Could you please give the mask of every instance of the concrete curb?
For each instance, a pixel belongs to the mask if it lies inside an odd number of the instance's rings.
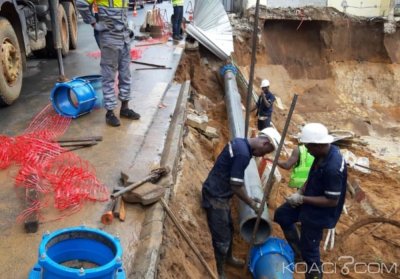
[[[163,225],[165,218],[165,211],[160,203],[156,203],[147,209],[145,218],[138,242],[140,243],[137,249],[135,256],[132,273],[128,274],[128,278],[138,278],[151,279],[156,278],[157,272],[157,267],[160,249],[162,243],[163,229]],[[167,136],[165,140],[164,149],[161,156],[161,161],[160,166],[169,167],[171,171],[169,175],[161,181],[164,186],[170,188],[175,184],[178,171],[178,166],[183,137],[184,128],[186,116],[186,107],[189,96],[190,88],[190,81],[186,81],[181,87],[179,95],[171,121]],[[165,193],[164,199],[168,202],[171,189]]]

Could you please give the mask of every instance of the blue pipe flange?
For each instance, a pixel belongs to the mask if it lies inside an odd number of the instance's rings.
[[[72,279],[76,278],[105,279],[126,279],[125,271],[122,266],[122,249],[119,238],[97,229],[81,226],[63,229],[50,233],[44,234],[39,249],[39,259],[31,271],[28,279]]]
[[[90,112],[93,108],[96,102],[96,93],[90,82],[82,79],[74,79],[67,82],[57,83],[52,90],[50,99],[54,109],[59,114],[63,116],[72,118],[76,118],[82,115]]]
[[[229,71],[233,72],[234,75],[236,75],[238,71],[236,67],[232,64],[228,64],[226,65],[222,67],[221,66],[220,73],[223,77],[227,71]]]
[[[258,245],[253,247],[250,257],[249,268],[254,278],[277,278],[281,279],[293,278],[294,264],[294,255],[293,251],[288,243],[280,238],[270,237],[264,244]]]

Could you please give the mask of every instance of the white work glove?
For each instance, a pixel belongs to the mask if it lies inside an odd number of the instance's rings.
[[[257,198],[253,198],[252,200],[251,207],[257,214],[260,209],[261,205],[260,203],[262,202]]]
[[[293,194],[287,197],[286,196],[286,200],[292,207],[296,207],[302,204],[303,204],[303,200],[304,196],[298,192],[297,192]]]

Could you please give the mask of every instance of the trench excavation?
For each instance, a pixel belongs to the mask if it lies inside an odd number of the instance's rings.
[[[395,63],[396,55],[388,45],[381,22],[352,21],[348,18],[337,18],[330,20],[305,21],[293,20],[265,20],[260,26],[263,30],[258,49],[254,88],[259,93],[258,85],[264,77],[271,81],[271,90],[281,101],[282,105],[275,106],[272,120],[278,130],[282,131],[293,93],[299,94],[298,102],[289,129],[289,135],[297,134],[301,125],[307,122],[322,122],[332,131],[344,130],[354,132],[357,143],[347,146],[341,146],[342,152],[346,149],[358,156],[368,157],[370,167],[378,170],[365,173],[349,168],[349,182],[353,185],[358,184],[364,195],[347,193],[346,204],[348,214],[343,213],[336,228],[337,238],[355,223],[366,218],[385,217],[400,221],[398,198],[400,191],[400,168],[399,164],[400,118],[400,65]],[[181,170],[169,204],[212,269],[216,271],[213,251],[205,214],[200,205],[202,184],[219,153],[230,138],[229,125],[224,98],[223,80],[219,72],[222,63],[202,46],[198,51],[186,51],[182,59],[175,78],[179,82],[191,79],[192,91],[188,112],[206,113],[209,120],[208,125],[216,128],[219,138],[208,138],[197,129],[187,126],[181,160]],[[375,228],[375,223],[359,228],[342,243],[338,242],[332,251],[321,251],[322,260],[336,262],[339,268],[345,263],[338,260],[342,255],[350,256],[361,262],[396,263],[400,257],[400,232],[397,227],[383,224]],[[205,278],[206,271],[181,237],[171,221],[167,218],[164,227],[163,245],[161,249],[158,278]],[[241,71],[248,76],[250,60],[251,34],[244,31],[250,23],[233,19],[232,23],[235,28],[235,51],[233,58]],[[280,169],[282,176],[279,186],[272,194],[268,216],[273,216],[274,211],[293,190],[287,187],[290,172]],[[239,235],[239,223],[235,221],[234,255],[243,259],[247,256],[248,244]],[[228,278],[252,278],[244,270],[226,267]],[[282,232],[278,225],[272,222],[272,236],[283,238]],[[233,221],[238,219],[239,202],[233,198]],[[390,274],[374,274],[374,278],[390,278],[397,275]],[[286,137],[288,150],[296,144],[291,137]],[[398,30],[391,43],[397,45],[400,41],[400,34]],[[324,278],[342,278],[341,274],[324,274]],[[349,278],[366,278],[364,274],[350,273]],[[242,101],[243,105],[246,90],[241,86]],[[250,123],[252,129],[257,127],[253,117]],[[304,278],[300,273],[293,278]]]

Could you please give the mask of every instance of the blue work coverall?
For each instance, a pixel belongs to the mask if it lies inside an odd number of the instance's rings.
[[[317,168],[316,164],[317,158],[315,159],[310,171],[305,187],[304,196],[324,196],[329,199],[338,199],[338,204],[334,207],[319,207],[312,205],[304,204],[297,207],[293,207],[286,203],[280,206],[275,212],[274,221],[279,224],[286,235],[296,231],[295,223],[301,221],[301,232],[299,245],[302,257],[309,269],[321,269],[320,252],[319,247],[323,233],[323,229],[335,228],[341,214],[345,200],[347,177],[347,169],[345,161],[340,152],[339,148],[331,144],[329,152],[322,163]]]
[[[218,157],[217,160],[202,187],[202,207],[207,211],[207,220],[212,238],[212,242],[217,263],[223,262],[232,251],[232,247],[233,227],[231,213],[229,202],[233,195],[231,185],[243,185],[244,181],[244,174],[252,156],[252,152],[248,140],[241,138],[236,138],[228,143]]]
[[[258,121],[257,123],[258,127],[257,127],[259,131],[263,130],[263,129],[271,126],[271,121],[273,109],[273,104],[276,98],[275,97],[272,92],[269,91],[269,88],[267,92],[263,92],[260,94],[264,94],[265,97],[267,101],[269,101],[271,105],[268,107],[266,106],[262,97],[262,95],[260,95],[258,100],[257,103],[257,113]]]

